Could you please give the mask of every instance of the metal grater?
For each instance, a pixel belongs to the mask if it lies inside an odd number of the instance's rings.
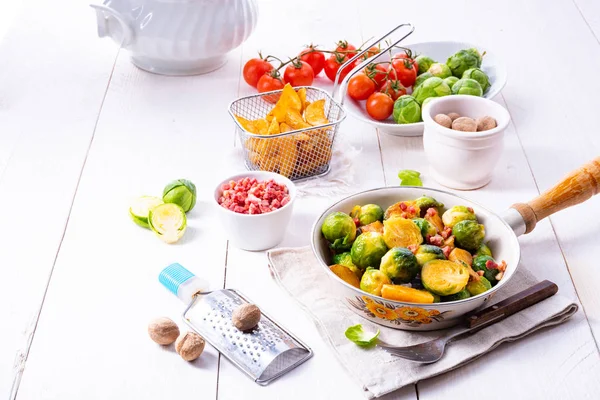
[[[234,289],[225,289],[207,292],[202,290],[206,288],[206,283],[179,264],[175,263],[164,269],[159,276],[159,281],[168,289],[182,300],[189,303],[183,314],[184,322],[202,337],[225,357],[260,385],[266,385],[309,359],[314,354],[309,347],[287,331],[261,310],[262,317],[257,327],[249,332],[241,332],[232,324],[231,317],[233,312],[239,305],[252,302]]]

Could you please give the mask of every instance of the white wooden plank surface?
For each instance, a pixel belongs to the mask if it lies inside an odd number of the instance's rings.
[[[22,368],[27,352],[28,340],[33,333],[40,306],[65,227],[73,197],[117,51],[113,46],[93,40],[96,32],[89,19],[89,10],[78,6],[80,2],[68,1],[56,3],[29,1],[3,5],[0,50],[0,159],[0,262],[1,269],[0,312],[4,319],[0,343],[0,397],[8,398],[14,375]],[[63,26],[56,22],[67,21]],[[21,14],[16,12],[22,6]]]
[[[586,23],[593,32],[596,38],[600,41],[600,3],[595,0],[573,0],[580,12]]]

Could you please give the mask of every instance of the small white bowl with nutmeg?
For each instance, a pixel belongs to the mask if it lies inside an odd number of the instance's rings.
[[[482,187],[490,182],[494,168],[499,160],[503,147],[503,138],[504,132],[510,121],[510,116],[507,110],[496,102],[485,98],[467,95],[455,95],[432,99],[423,107],[422,116],[425,125],[423,138],[425,153],[428,160],[433,178],[444,186],[461,190],[470,190]]]

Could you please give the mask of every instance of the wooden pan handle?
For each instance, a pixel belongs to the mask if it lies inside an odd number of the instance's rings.
[[[598,193],[600,189],[600,157],[599,157],[572,172],[553,187],[527,203],[518,203],[511,206],[519,212],[523,218],[526,226],[525,234],[531,232],[539,221],[555,213],[564,209],[583,202]]]
[[[480,329],[490,325],[533,305],[557,293],[558,289],[557,285],[547,280],[545,280],[500,302],[475,313],[467,317],[467,324],[471,329],[478,328]]]

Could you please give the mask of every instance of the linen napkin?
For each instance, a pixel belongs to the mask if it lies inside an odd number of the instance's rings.
[[[434,364],[422,364],[392,356],[377,347],[363,349],[348,340],[344,334],[347,327],[360,323],[366,331],[374,333],[379,328],[381,341],[395,345],[412,345],[438,337],[457,328],[444,331],[422,332],[401,331],[378,325],[360,317],[350,310],[336,294],[334,284],[316,258],[309,247],[296,248],[281,248],[267,252],[272,275],[279,285],[291,295],[314,320],[321,336],[332,348],[341,363],[357,382],[361,384],[368,398],[378,397],[418,381],[435,376],[459,367],[487,353],[502,343],[517,340],[542,328],[562,323],[578,310],[578,306],[569,299],[557,294],[472,335],[463,337],[450,345],[442,359]],[[494,303],[532,286],[537,283],[534,277],[523,268],[519,268],[508,284],[492,298]]]

